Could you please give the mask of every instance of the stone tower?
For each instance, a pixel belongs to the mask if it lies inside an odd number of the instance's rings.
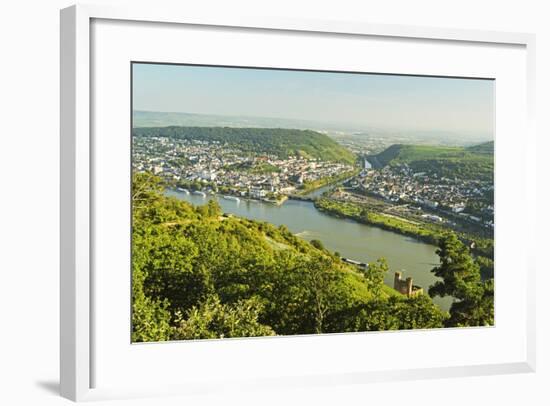
[[[394,289],[404,295],[409,296],[414,296],[423,292],[422,288],[413,284],[413,280],[411,277],[407,277],[404,281],[402,278],[402,272],[395,272],[394,279]]]

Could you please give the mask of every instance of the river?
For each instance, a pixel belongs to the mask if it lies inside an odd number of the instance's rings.
[[[386,258],[391,271],[385,277],[386,284],[393,286],[394,271],[402,271],[404,277],[411,276],[415,285],[419,285],[425,290],[438,279],[429,271],[439,263],[439,258],[435,253],[436,247],[405,236],[368,225],[358,223],[352,220],[338,218],[322,213],[315,208],[312,202],[307,201],[289,200],[279,206],[267,203],[242,199],[240,202],[225,199],[220,196],[211,196],[203,197],[199,195],[187,194],[173,190],[167,190],[167,195],[174,196],[196,205],[205,204],[209,198],[216,198],[224,212],[255,220],[265,221],[277,225],[285,225],[295,234],[307,240],[317,239],[321,241],[325,247],[331,251],[337,251],[344,257],[367,263],[382,257]],[[437,297],[433,301],[446,311],[450,306],[452,299],[448,297],[444,298]]]

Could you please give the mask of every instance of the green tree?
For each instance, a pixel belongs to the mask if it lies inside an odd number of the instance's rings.
[[[442,328],[449,316],[446,312],[441,311],[432,301],[428,295],[423,294],[411,297],[406,297],[400,300],[393,298],[389,299],[393,304],[392,312],[398,319],[398,329],[415,329],[438,328]]]
[[[311,309],[311,293],[304,277],[304,267],[307,260],[303,255],[298,255],[291,250],[282,250],[274,253],[274,259],[273,264],[262,271],[260,289],[257,294],[264,300],[264,310],[261,315],[262,323],[269,325],[280,335],[314,333],[314,321]]]
[[[171,334],[170,319],[170,313],[168,310],[168,301],[155,300],[147,296],[143,290],[143,283],[146,275],[138,269],[132,273],[132,341],[137,342],[164,341],[169,339]]]
[[[375,262],[369,263],[367,267],[364,271],[365,280],[366,279],[370,289],[376,296],[380,295],[382,287],[384,282],[384,278],[387,273],[389,269],[387,262],[384,258],[380,258]]]
[[[334,268],[332,263],[328,258],[319,256],[307,261],[304,265],[304,275],[306,279],[306,284],[311,294],[312,311],[314,316],[316,333],[322,333],[324,320],[331,307],[335,306],[337,284],[341,279],[343,275]]]
[[[489,326],[494,325],[494,279],[469,285],[463,299],[454,303],[451,308],[451,316],[447,323],[450,326],[462,327],[465,326]]]
[[[379,297],[347,307],[331,315],[327,321],[327,331],[333,332],[350,331],[358,332],[363,331],[380,331],[404,329],[437,328],[443,327],[448,314],[440,310],[427,295],[421,295],[410,297],[400,295],[386,298]]]
[[[440,239],[439,246],[436,252],[440,259],[440,265],[432,269],[433,273],[442,280],[437,282],[429,288],[430,296],[452,296],[459,298],[469,283],[473,283],[480,280],[480,273],[479,268],[475,263],[469,252],[468,248],[463,244],[454,233],[449,233]]]
[[[203,300],[211,290],[209,273],[202,268],[198,268],[193,266],[199,253],[196,244],[176,228],[160,225],[156,226],[149,226],[142,230],[136,230],[133,239],[133,272],[142,271],[146,276],[143,282],[143,290],[149,297],[160,300],[168,299],[170,311],[173,315],[176,311],[184,311]]]
[[[320,240],[316,239],[314,239],[310,241],[311,245],[315,247],[317,249],[322,251],[326,249],[325,248],[323,244]]]
[[[163,192],[164,188],[163,189],[161,178],[153,175],[147,172],[142,173],[138,173],[134,175],[132,183],[132,200],[133,210],[138,210],[145,208],[153,202],[159,200],[159,194]]]
[[[221,208],[218,202],[214,199],[210,199],[207,204],[200,206],[197,207],[197,211],[202,217],[209,218],[215,218],[219,217],[222,213]]]
[[[431,270],[435,275],[442,279],[429,288],[429,296],[452,296],[454,301],[450,309],[450,317],[447,322],[447,326],[473,326],[492,325],[494,321],[493,288],[493,280],[491,279],[485,282],[481,281],[479,265],[473,259],[468,249],[453,232],[441,238],[437,252],[440,258],[440,265]]]
[[[492,259],[482,256],[478,256],[474,259],[480,268],[480,271],[482,278],[486,279],[490,279],[494,278],[494,263]]]
[[[257,319],[262,308],[261,302],[258,299],[253,297],[247,300],[240,301],[232,305],[226,304],[222,304],[217,296],[209,296],[203,304],[193,307],[188,313],[185,319],[180,319],[178,325],[175,329],[173,339],[179,340],[190,339],[205,339],[222,338],[268,336],[276,334],[269,326],[262,325]]]

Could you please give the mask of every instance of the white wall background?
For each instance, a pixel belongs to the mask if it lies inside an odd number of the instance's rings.
[[[0,15],[0,312],[0,405],[59,405],[70,403],[58,397],[58,331],[59,169],[59,90],[59,9],[72,4],[70,0],[27,0],[2,4]],[[241,0],[187,2],[194,14],[215,11],[221,14],[293,17],[347,20],[363,20],[371,22],[533,32],[537,34],[537,100],[539,140],[537,161],[541,186],[548,182],[549,160],[545,158],[549,133],[548,111],[550,104],[550,29],[545,1],[462,0],[453,2],[438,0],[335,1],[331,2],[287,0],[251,1]],[[542,287],[550,286],[547,248],[548,237],[544,230],[550,229],[549,215],[544,210],[548,192],[541,187],[539,206],[538,252],[538,343],[539,365],[536,374],[375,384],[321,388],[299,388],[275,392],[228,393],[209,396],[116,401],[119,405],[224,404],[252,405],[301,404],[333,405],[338,404],[400,404],[410,394],[407,404],[415,405],[463,405],[468,403],[510,405],[524,404],[537,405],[548,404],[546,387],[550,381],[550,357],[548,349],[550,327],[549,300]],[[127,4],[131,1],[94,0],[99,4]],[[157,0],[148,2],[158,7],[170,2]]]

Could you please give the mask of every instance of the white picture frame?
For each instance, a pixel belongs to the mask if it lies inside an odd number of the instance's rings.
[[[94,246],[91,234],[94,228],[93,202],[91,130],[91,27],[94,20],[180,24],[204,27],[228,27],[295,32],[310,32],[322,35],[342,34],[386,38],[404,38],[466,44],[476,43],[518,45],[526,48],[527,81],[525,142],[529,151],[535,149],[534,120],[534,34],[497,32],[329,21],[290,20],[263,18],[230,20],[222,16],[198,17],[188,16],[185,9],[161,10],[154,8],[117,8],[77,5],[61,10],[61,196],[60,329],[60,379],[62,396],[76,401],[104,397],[150,394],[155,391],[141,392],[136,388],[124,388],[113,390],[92,389],[94,378],[90,372],[95,362],[92,335],[95,326],[92,315],[94,280],[92,273],[93,253]],[[306,375],[298,382],[309,385],[352,382],[357,383],[381,380],[412,379],[492,374],[535,371],[535,277],[534,258],[530,256],[525,267],[527,286],[525,309],[525,358],[517,362],[445,366],[434,368],[409,368],[328,375]],[[290,376],[264,381],[265,385],[295,385],[297,381]],[[175,394],[199,390],[182,382],[169,390]],[[534,193],[537,188],[533,181],[525,187]],[[526,168],[531,174],[535,167],[531,164]],[[159,387],[157,393],[165,393],[168,389]],[[532,222],[534,213],[527,219]],[[529,201],[534,205],[534,195]]]

